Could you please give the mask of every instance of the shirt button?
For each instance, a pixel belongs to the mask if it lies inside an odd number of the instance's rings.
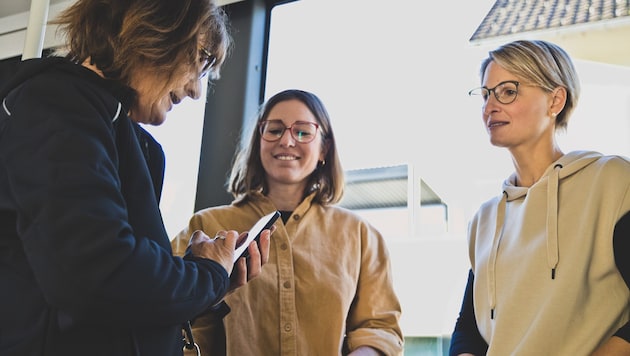
[[[285,332],[289,332],[292,331],[292,325],[289,323],[288,323],[284,325],[284,330]]]
[[[287,250],[288,246],[286,243],[284,243],[279,247],[283,250]]]
[[[294,214],[293,217],[294,220],[298,220],[300,219],[300,215],[298,214]]]
[[[291,288],[291,283],[288,281],[287,281],[283,283],[283,286],[288,289]]]

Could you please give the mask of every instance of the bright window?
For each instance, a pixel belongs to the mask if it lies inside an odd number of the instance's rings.
[[[268,69],[265,98],[287,88],[298,88],[314,92],[323,100],[331,115],[343,166],[348,170],[405,165],[413,168],[413,180],[426,182],[449,206],[447,233],[434,232],[421,226],[414,229],[400,229],[400,225],[408,221],[386,209],[369,212],[369,216],[389,241],[396,285],[403,305],[403,330],[407,336],[431,336],[450,335],[461,301],[468,264],[465,237],[467,223],[482,202],[498,194],[502,181],[514,170],[507,150],[491,146],[481,122],[480,100],[467,97],[468,90],[479,85],[479,64],[491,48],[473,47],[467,41],[495,1],[429,2],[402,0],[379,1],[365,0],[300,0],[275,7],[272,13]],[[630,155],[630,73],[628,69],[581,61],[575,58],[583,85],[581,101],[569,124],[568,132],[558,137],[565,152],[577,149],[591,149],[607,154]],[[429,213],[440,217],[443,212],[439,209]],[[419,235],[405,235],[405,231],[419,231]],[[409,224],[422,224],[416,217]]]

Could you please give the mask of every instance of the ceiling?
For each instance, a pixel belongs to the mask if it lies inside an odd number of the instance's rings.
[[[0,6],[0,18],[17,14],[29,11],[31,4],[31,0],[4,0]],[[50,0],[50,4],[54,4],[64,2],[69,0]]]

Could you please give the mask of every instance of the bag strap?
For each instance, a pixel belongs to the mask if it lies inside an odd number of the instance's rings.
[[[194,338],[191,327],[190,321],[186,321],[182,326],[184,332],[183,339],[184,345],[183,349],[186,350],[196,350],[196,352],[197,356],[200,356],[200,350],[199,346],[195,343]]]

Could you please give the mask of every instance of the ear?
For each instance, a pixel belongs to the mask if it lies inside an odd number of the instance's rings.
[[[553,116],[557,116],[563,109],[566,103],[567,97],[567,93],[566,88],[562,87],[557,87],[552,91],[551,95],[550,112]]]
[[[327,139],[323,139],[322,142],[320,155],[319,159],[320,163],[321,161],[325,161],[328,151],[330,147],[330,141]]]

